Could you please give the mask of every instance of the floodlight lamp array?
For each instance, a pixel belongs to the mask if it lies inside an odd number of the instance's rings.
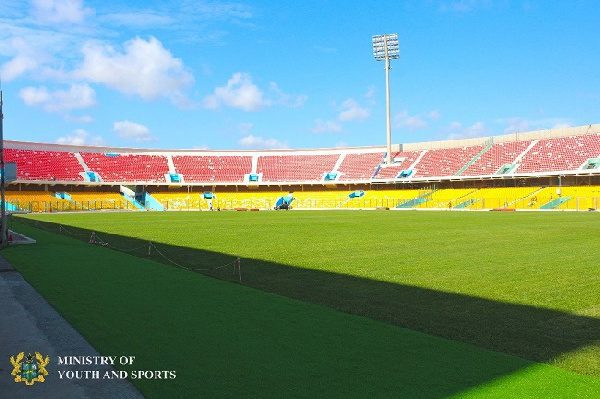
[[[399,59],[399,47],[398,36],[395,32],[394,34],[390,34],[378,35],[372,37],[373,53],[374,58],[379,61],[387,59]]]

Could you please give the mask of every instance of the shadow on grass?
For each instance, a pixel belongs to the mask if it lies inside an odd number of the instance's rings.
[[[241,259],[242,284],[259,289],[308,302],[324,305],[341,311],[382,321],[399,326],[540,362],[548,362],[562,355],[599,342],[600,338],[600,319],[531,306],[505,303],[466,295],[444,292],[425,288],[371,280],[342,274],[300,268],[254,259]],[[177,264],[209,276],[237,283],[239,277],[231,264],[236,258],[230,255],[185,247],[155,243],[154,250],[148,250],[148,241],[129,237],[105,233],[98,233],[99,240],[110,243],[130,254],[151,259],[172,266]],[[23,222],[41,229],[88,241],[93,232],[89,230],[28,219],[18,219]],[[574,371],[584,374],[599,376],[600,372],[595,366],[582,365]],[[489,375],[490,380],[501,375]],[[504,370],[508,373],[516,370]]]

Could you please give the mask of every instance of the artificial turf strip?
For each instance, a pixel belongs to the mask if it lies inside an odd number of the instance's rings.
[[[131,354],[136,356],[136,369],[177,370],[176,380],[133,381],[148,398],[203,397],[328,397],[417,397],[421,398],[460,397],[518,398],[599,397],[600,380],[545,365],[404,329],[383,323],[203,276],[26,226],[17,224],[20,231],[37,239],[37,245],[12,247],[2,252],[37,290],[103,354]]]
[[[580,373],[600,377],[600,276],[598,272],[600,216],[596,213],[361,212],[293,212],[226,213],[149,213],[36,215],[35,219],[52,221],[120,235],[114,239],[118,245],[134,245],[126,237],[138,237],[177,246],[166,251],[183,264],[198,264],[210,267],[230,260],[232,255],[243,256],[244,284],[417,330],[556,365]]]

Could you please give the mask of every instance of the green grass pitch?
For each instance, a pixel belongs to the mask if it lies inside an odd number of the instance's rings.
[[[598,273],[600,218],[596,213],[530,213],[294,211],[290,212],[136,213],[35,215],[13,223],[17,229],[38,239],[38,245],[9,248],[4,254],[43,295],[102,353],[135,353],[142,368],[166,368],[179,370],[176,381],[140,381],[136,383],[148,397],[174,397],[193,390],[206,397],[599,397],[600,393],[600,278]],[[149,258],[145,249],[127,255],[51,232],[52,225],[33,227],[32,220],[63,224],[83,236],[94,230],[120,248],[134,248],[151,239],[171,259],[219,279],[169,266],[155,254]],[[213,269],[239,256],[242,260],[242,286],[229,269]]]

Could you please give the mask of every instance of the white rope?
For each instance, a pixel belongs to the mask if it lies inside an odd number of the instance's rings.
[[[141,249],[148,248],[148,256],[152,255],[151,250],[153,247],[157,254],[168,262],[182,269],[190,271],[212,271],[222,269],[233,265],[233,272],[234,276],[237,268],[240,283],[242,282],[241,269],[241,262],[239,257],[230,262],[214,268],[191,268],[183,265],[173,260],[160,250],[158,248],[154,242],[150,241],[142,245],[130,249],[117,247],[106,240],[102,239],[96,232],[92,232],[89,239],[88,243],[107,247],[122,252],[133,252]],[[59,225],[59,233],[80,237],[84,235],[71,231],[62,225]],[[40,224],[37,220],[35,224]]]

